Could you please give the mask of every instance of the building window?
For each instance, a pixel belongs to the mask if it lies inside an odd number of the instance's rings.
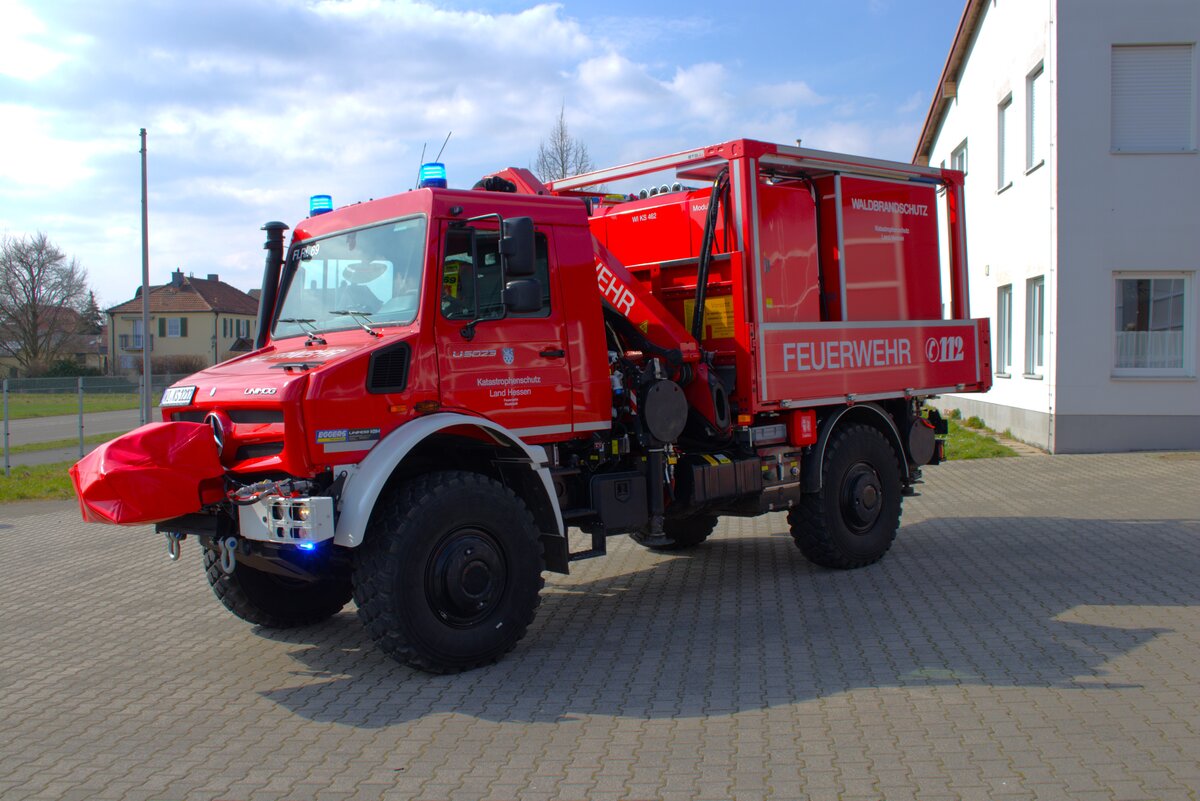
[[[968,159],[967,140],[964,139],[959,146],[952,151],[951,158],[951,169],[957,170],[966,173],[967,169]]]
[[[1008,375],[1011,369],[1012,359],[1012,284],[999,287],[997,291],[997,314],[996,373],[1003,375]]]
[[[1009,165],[1007,157],[1008,141],[1007,131],[1012,101],[1011,93],[998,105],[997,124],[997,188],[999,192],[1011,185],[1011,179],[1008,174]]]
[[[1043,65],[1039,63],[1026,79],[1027,96],[1026,157],[1026,171],[1031,170],[1044,163],[1047,134],[1045,107],[1045,85]]]
[[[1113,45],[1111,53],[1111,147],[1114,152],[1182,152],[1196,149],[1195,122],[1194,45]]]
[[[1026,332],[1025,374],[1029,376],[1042,376],[1044,368],[1045,338],[1045,284],[1043,276],[1027,280],[1026,285]]]
[[[1116,273],[1115,278],[1116,305],[1115,332],[1116,337],[1114,375],[1190,375],[1192,354],[1187,353],[1188,344],[1194,337],[1194,312],[1189,301],[1193,275],[1189,273]]]
[[[187,319],[180,317],[158,317],[158,333],[159,337],[168,337],[175,338],[187,336]]]
[[[222,318],[222,336],[228,339],[229,335],[229,318]]]

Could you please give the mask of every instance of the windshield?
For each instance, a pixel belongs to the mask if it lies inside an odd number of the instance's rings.
[[[278,338],[303,334],[309,331],[351,328],[358,325],[348,312],[369,319],[372,324],[409,324],[415,319],[423,269],[426,240],[426,222],[424,217],[416,217],[318,239],[304,241],[293,247],[289,256],[286,287],[273,333]]]

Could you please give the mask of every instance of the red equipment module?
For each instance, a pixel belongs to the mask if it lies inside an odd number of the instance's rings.
[[[681,181],[707,181],[712,189],[664,185],[651,196],[626,202],[603,202],[589,221],[594,233],[681,325],[693,326],[697,298],[703,296],[703,324],[692,332],[737,381],[730,400],[742,410],[758,412],[961,391],[984,391],[991,385],[987,320],[967,320],[960,173],[742,140],[550,183],[556,193],[574,194],[595,182],[621,180],[672,167]],[[945,192],[951,308],[944,317],[939,246],[939,187]],[[711,230],[709,244],[703,241],[706,224]]]

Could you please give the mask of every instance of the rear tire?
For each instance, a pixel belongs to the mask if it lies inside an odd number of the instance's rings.
[[[663,521],[663,537],[670,542],[649,545],[645,543],[646,536],[640,533],[633,535],[636,541],[655,551],[674,552],[688,549],[701,545],[713,532],[718,522],[718,516],[701,514],[683,518],[669,518]]]
[[[219,564],[219,554],[205,548],[203,555],[207,579],[215,595],[230,612],[248,622],[268,628],[292,628],[318,623],[338,613],[351,598],[351,585],[348,571],[341,571],[314,582],[305,582],[265,572],[239,563],[231,574],[226,574]]]
[[[395,660],[432,673],[459,672],[495,662],[514,647],[533,620],[542,586],[542,552],[538,530],[524,502],[499,482],[474,472],[437,472],[410,480],[381,497],[372,515],[365,543],[358,549],[353,590],[360,618],[374,642]]]
[[[820,566],[838,569],[851,569],[866,566],[879,560],[890,548],[900,524],[902,487],[898,458],[891,444],[878,429],[864,424],[855,424],[839,429],[828,444],[822,468],[822,488],[819,493],[802,495],[801,505],[788,513],[788,521],[794,541],[807,559]]]

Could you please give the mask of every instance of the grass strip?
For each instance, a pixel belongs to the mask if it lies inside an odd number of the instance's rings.
[[[16,454],[75,447],[80,442],[77,436],[72,438],[59,440],[25,444],[9,447],[9,454]],[[110,441],[125,432],[109,433],[85,435],[84,440],[84,445],[95,445]]]
[[[966,427],[954,420],[950,420],[946,446],[946,455],[948,460],[960,460],[1002,457],[1014,457],[1018,455],[1014,450],[1002,444],[986,433]]]
[[[10,468],[10,475],[6,477],[0,469],[0,503],[28,500],[72,500],[76,498],[73,486],[67,471],[73,462],[63,462],[48,465],[26,466],[15,466]]]
[[[79,399],[77,394],[9,393],[8,398],[9,420],[34,418],[40,417],[79,414]],[[84,413],[137,409],[139,405],[139,399],[136,395],[120,394],[90,394],[84,393]]]

